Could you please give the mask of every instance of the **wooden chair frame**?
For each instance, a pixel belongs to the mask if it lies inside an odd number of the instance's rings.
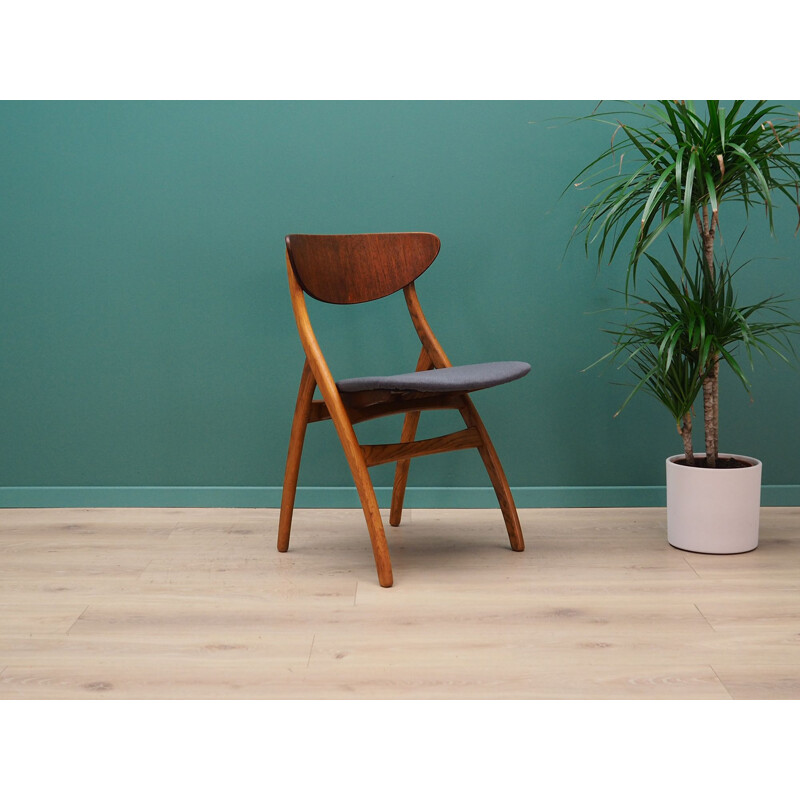
[[[307,424],[332,419],[340,440],[356,486],[367,524],[380,586],[392,587],[393,579],[389,550],[377,500],[368,469],[379,464],[395,461],[396,465],[389,520],[392,527],[400,524],[410,462],[412,457],[476,447],[481,456],[499,502],[512,550],[524,551],[524,541],[516,507],[497,453],[468,392],[399,392],[384,390],[340,392],[329,369],[311,325],[304,292],[291,261],[287,239],[286,259],[292,307],[306,358],[302,371],[291,431],[281,503],[277,547],[281,553],[288,550],[300,463]],[[451,363],[432,331],[422,311],[413,280],[402,288],[410,316],[422,346],[416,370],[451,367]],[[365,420],[401,413],[405,415],[399,444],[360,444],[353,426]],[[461,431],[425,440],[414,440],[421,411],[430,409],[458,409],[467,427]],[[313,399],[317,386],[322,396],[321,400]]]

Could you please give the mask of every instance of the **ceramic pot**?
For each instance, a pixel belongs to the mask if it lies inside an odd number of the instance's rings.
[[[734,458],[750,466],[730,469],[712,469],[686,466],[676,463],[684,458],[683,454],[670,457],[666,462],[667,522],[669,544],[680,549],[698,553],[727,554],[747,552],[757,548],[758,540],[762,463],[755,458],[720,453],[719,458]]]

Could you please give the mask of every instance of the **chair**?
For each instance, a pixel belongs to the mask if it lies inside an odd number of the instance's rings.
[[[282,496],[277,547],[280,552],[287,552],[303,443],[308,423],[332,420],[342,444],[365,515],[380,585],[389,588],[393,582],[392,568],[382,520],[368,468],[386,462],[397,462],[389,518],[391,526],[399,526],[411,457],[477,447],[493,485],[513,551],[523,551],[524,542],[516,507],[499,459],[468,393],[517,379],[528,373],[531,365],[523,362],[495,362],[453,367],[425,319],[413,283],[433,262],[440,250],[440,240],[431,233],[378,233],[350,235],[289,235],[285,238],[289,286],[294,314],[306,358],[302,372],[290,438]],[[325,303],[352,304],[373,301],[401,290],[422,346],[415,373],[334,380],[312,328],[305,301],[305,294]],[[401,413],[405,415],[399,444],[360,444],[353,427],[364,420]],[[430,409],[458,409],[467,427],[461,431],[429,439],[414,441],[421,411]],[[312,399],[317,386],[323,399]]]

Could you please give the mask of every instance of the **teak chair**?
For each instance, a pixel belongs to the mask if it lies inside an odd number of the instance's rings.
[[[331,419],[335,426],[356,485],[369,532],[380,586],[390,587],[394,579],[384,529],[368,468],[383,463],[397,461],[389,519],[392,527],[400,524],[410,458],[474,447],[478,449],[495,490],[513,551],[523,551],[524,542],[516,507],[499,458],[468,393],[472,391],[512,381],[528,373],[531,365],[523,362],[495,362],[453,367],[424,317],[413,282],[431,265],[440,250],[440,240],[431,233],[379,233],[348,235],[291,235],[286,237],[286,257],[291,300],[302,345],[306,355],[292,424],[279,520],[278,551],[287,552],[302,449],[308,423]],[[306,306],[305,294],[324,302],[336,304],[364,303],[384,297],[402,290],[422,347],[415,373],[334,381],[313,331]],[[398,413],[406,414],[399,443],[360,445],[353,426],[365,420]],[[421,410],[458,409],[467,426],[464,430],[430,439],[414,441]],[[312,399],[317,386],[323,399]]]

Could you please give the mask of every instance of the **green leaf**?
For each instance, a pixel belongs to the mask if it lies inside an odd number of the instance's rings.
[[[707,172],[703,174],[706,182],[706,187],[708,191],[709,201],[712,211],[716,213],[718,210],[717,196],[712,175]]]
[[[694,214],[694,208],[692,204],[692,197],[694,185],[694,175],[699,159],[696,151],[692,151],[689,156],[687,171],[686,182],[684,193],[682,210],[683,226],[683,260],[685,261],[688,244],[691,237],[691,232]]]

